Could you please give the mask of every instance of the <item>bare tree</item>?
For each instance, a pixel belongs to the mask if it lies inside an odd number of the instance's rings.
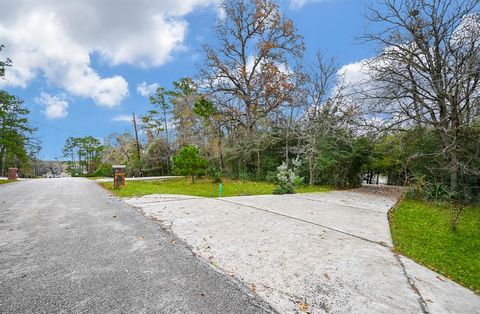
[[[289,65],[294,60],[302,56],[304,48],[302,37],[298,35],[292,21],[282,16],[276,3],[272,0],[223,0],[221,7],[225,13],[225,18],[218,20],[216,30],[219,44],[215,48],[207,45],[204,48],[206,55],[206,61],[200,72],[203,86],[210,99],[216,103],[227,125],[231,125],[228,131],[237,133],[237,138],[249,139],[257,156],[257,168],[259,163],[261,147],[256,134],[259,121],[286,102],[291,101],[293,92],[295,88],[291,78],[293,74]],[[238,131],[243,131],[244,135],[239,135]]]
[[[114,133],[110,134],[105,140],[104,162],[115,164],[125,164],[130,162],[135,152],[135,140],[132,134],[126,132],[122,134]]]
[[[412,124],[434,128],[439,137],[443,147],[442,153],[448,165],[451,192],[456,193],[458,186],[458,139],[461,132],[472,123],[479,114],[480,70],[480,17],[478,13],[479,0],[382,0],[379,7],[370,9],[369,19],[383,27],[381,31],[367,33],[363,39],[379,44],[382,50],[379,56],[366,62],[372,84],[365,92],[371,104],[369,114],[377,113],[383,121],[389,120],[399,124],[409,120]]]

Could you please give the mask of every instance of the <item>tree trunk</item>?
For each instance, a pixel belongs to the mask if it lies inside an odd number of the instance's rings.
[[[167,149],[167,171],[169,171],[170,167],[170,151],[169,138],[168,123],[167,119],[166,108],[164,107],[163,106],[164,123],[166,139]]]
[[[458,171],[457,166],[458,162],[457,155],[457,135],[452,139],[450,139],[444,128],[439,130],[439,134],[443,145],[444,151],[444,156],[446,160],[449,164],[450,182],[450,191],[455,199],[458,186]],[[457,132],[455,129],[455,133]]]
[[[0,175],[4,176],[4,170],[3,168],[4,164],[4,160],[3,162],[4,158],[5,149],[3,146],[2,149],[0,151]]]
[[[223,173],[224,165],[223,154],[222,147],[222,143],[220,135],[219,134],[218,139],[219,153],[220,165],[220,169]]]
[[[287,167],[289,164],[289,146],[288,141],[289,137],[289,133],[287,130],[286,134],[285,145],[285,160]]]
[[[453,196],[455,199],[458,186],[458,181],[457,158],[456,145],[455,143],[452,147],[450,154],[450,189]]]
[[[313,185],[314,183],[314,171],[313,158],[312,154],[309,154],[308,162],[309,164],[309,185]]]
[[[259,180],[260,176],[260,168],[261,164],[260,157],[260,147],[257,147],[257,180]]]

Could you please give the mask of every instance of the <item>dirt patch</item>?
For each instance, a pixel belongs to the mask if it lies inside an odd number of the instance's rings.
[[[390,197],[400,198],[407,188],[402,186],[379,185],[364,185],[361,187],[350,191],[361,193],[378,195]]]

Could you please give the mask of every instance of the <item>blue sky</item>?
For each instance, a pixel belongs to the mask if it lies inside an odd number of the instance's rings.
[[[10,9],[8,18],[0,12],[0,42],[7,46],[1,57],[10,56],[14,65],[6,81],[0,83],[0,87],[22,98],[31,112],[32,125],[38,127],[37,135],[43,147],[39,158],[50,159],[61,157],[64,140],[70,136],[91,135],[103,139],[110,133],[131,130],[132,126],[128,121],[118,121],[134,112],[139,116],[152,108],[147,98],[137,93],[137,86],[144,82],[148,85],[155,83],[168,88],[173,81],[185,76],[194,76],[203,58],[201,47],[202,43],[215,43],[214,27],[218,12],[213,0],[185,0],[185,5],[166,0],[157,8],[165,20],[160,20],[159,31],[144,22],[135,19],[149,20],[152,9],[147,7],[131,13],[127,0],[124,7],[118,9],[119,18],[110,21],[101,15],[111,13],[107,8],[95,7],[103,1],[85,1],[88,5],[76,7],[59,6],[52,0],[36,6],[27,4],[29,9],[23,9],[20,0],[18,7]],[[283,0],[278,2],[283,12],[292,19],[305,40],[306,48],[305,61],[310,62],[318,48],[336,58],[340,65],[353,64],[372,55],[373,51],[370,47],[358,43],[357,37],[362,34],[366,23],[365,16],[367,0],[333,0],[315,1]],[[75,12],[84,12],[87,17],[76,20]],[[98,33],[105,32],[105,37]],[[146,46],[140,51],[139,46]]]

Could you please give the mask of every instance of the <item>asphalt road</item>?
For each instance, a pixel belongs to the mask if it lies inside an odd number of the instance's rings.
[[[0,313],[53,313],[57,312],[134,313],[262,313],[271,311],[269,307],[238,282],[214,270],[208,265],[197,259],[183,243],[165,231],[155,222],[146,218],[139,212],[110,196],[93,182],[86,179],[67,179],[40,179],[0,185]]]

